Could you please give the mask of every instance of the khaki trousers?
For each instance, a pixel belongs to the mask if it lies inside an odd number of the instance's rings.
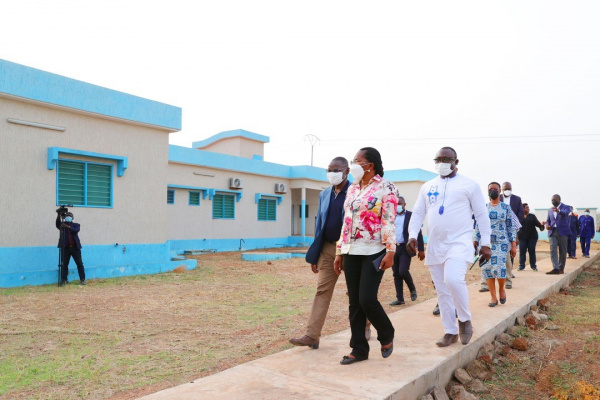
[[[324,242],[317,264],[318,268],[318,278],[317,291],[313,301],[312,308],[307,327],[306,335],[314,339],[319,339],[321,334],[338,277],[334,270],[334,264],[336,245],[333,243]]]

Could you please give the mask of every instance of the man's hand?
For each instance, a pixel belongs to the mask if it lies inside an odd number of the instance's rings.
[[[67,223],[62,223],[61,226],[61,228],[70,228],[70,225],[66,224]]]
[[[319,272],[318,267],[317,265],[311,264],[311,268],[313,273],[317,274]]]
[[[407,250],[410,254],[415,254],[417,251],[417,240],[413,238],[410,238],[406,246]]]
[[[336,255],[334,262],[334,269],[335,273],[339,276],[340,275],[342,270],[343,270],[343,259],[341,255]]]
[[[510,251],[510,255],[512,259],[514,259],[516,255],[516,245],[514,241],[513,243]]]
[[[481,259],[483,259],[483,261],[489,261],[489,260],[491,257],[491,250],[489,246],[481,246],[479,253]]]
[[[424,251],[420,251],[419,250],[418,255],[419,260],[423,261],[425,258],[425,253]]]
[[[387,252],[385,256],[383,258],[379,267],[381,271],[383,271],[393,266],[395,252]]]

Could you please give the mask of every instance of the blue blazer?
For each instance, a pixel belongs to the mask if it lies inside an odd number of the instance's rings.
[[[517,217],[520,223],[522,224],[524,217],[524,207],[523,207],[521,198],[519,196],[512,194],[510,197],[510,205],[513,212]],[[504,195],[500,194],[500,201],[504,202]]]
[[[319,204],[316,222],[314,240],[308,250],[305,258],[306,262],[312,265],[316,265],[324,242],[323,231],[327,218],[329,210],[329,207],[333,186],[331,186],[319,193]],[[345,189],[347,189],[351,182],[347,181]],[[342,220],[344,215],[342,213]],[[341,226],[340,228],[340,234],[341,232]]]
[[[558,208],[556,220],[555,219],[553,210],[549,209],[548,212],[548,217],[546,223],[552,227],[556,223],[556,229],[558,229],[558,234],[561,236],[571,236],[571,231],[569,217],[571,207],[567,205],[561,203]],[[551,227],[548,231],[548,236],[552,236],[553,230]]]

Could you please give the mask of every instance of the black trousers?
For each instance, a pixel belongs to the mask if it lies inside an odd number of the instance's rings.
[[[577,240],[577,236],[575,235],[570,235],[568,238],[567,248],[567,252],[569,257],[575,257],[576,255],[576,250],[577,246],[576,244]]]
[[[536,262],[536,254],[535,250],[538,238],[530,238],[526,239],[519,239],[519,248],[520,252],[519,261],[519,268],[525,268],[526,255],[528,252],[529,256],[530,267],[533,269],[537,269]]]
[[[408,287],[411,292],[416,290],[412,277],[409,271],[411,262],[411,258],[406,249],[406,245],[403,243],[396,246],[396,251],[392,268],[397,299],[404,302],[403,291],[403,282],[405,281]]]
[[[394,328],[385,311],[378,300],[378,291],[384,271],[376,272],[372,262],[379,256],[383,254],[385,250],[379,253],[371,255],[343,255],[343,264],[349,299],[349,317],[351,329],[351,336],[350,345],[353,355],[358,358],[368,358],[370,348],[365,336],[366,320],[368,319],[376,329],[378,333],[377,340],[383,345],[389,344],[394,339]]]
[[[81,254],[81,250],[76,246],[70,247],[68,246],[63,249],[63,256],[61,272],[61,281],[67,281],[68,273],[68,267],[71,256],[76,264],[80,280],[82,281],[85,280],[85,274],[84,267],[82,261]]]

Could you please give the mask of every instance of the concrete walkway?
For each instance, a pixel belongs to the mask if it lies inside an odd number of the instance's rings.
[[[370,360],[347,366],[339,365],[341,358],[349,352],[350,329],[321,338],[319,350],[311,350],[305,347],[291,349],[249,362],[207,377],[144,397],[145,400],[234,399],[397,399],[414,400],[425,394],[434,387],[443,387],[450,379],[455,369],[463,366],[475,358],[480,348],[514,323],[517,316],[524,315],[532,304],[571,283],[584,268],[600,256],[600,252],[592,250],[590,259],[567,260],[565,275],[545,275],[551,268],[550,258],[538,261],[539,272],[529,270],[515,271],[514,288],[507,291],[507,303],[493,308],[487,306],[490,299],[489,293],[478,293],[478,284],[469,285],[470,304],[473,317],[474,335],[470,343],[464,347],[459,342],[446,348],[437,348],[434,343],[444,334],[440,319],[431,314],[437,299],[432,299],[390,314],[395,329],[394,352],[388,359],[382,359],[380,352],[380,344],[375,340],[376,334],[372,334]]]

